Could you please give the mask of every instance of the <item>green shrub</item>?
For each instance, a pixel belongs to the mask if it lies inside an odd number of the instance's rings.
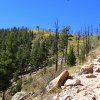
[[[67,65],[72,66],[74,66],[76,63],[76,58],[74,53],[73,46],[70,46],[69,52],[67,56]]]
[[[17,84],[11,87],[10,94],[13,95],[18,92],[21,91],[22,87],[22,80],[21,79],[17,81]]]

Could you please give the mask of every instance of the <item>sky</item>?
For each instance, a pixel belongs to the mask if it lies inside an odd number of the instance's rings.
[[[49,27],[52,31],[55,27],[55,25],[54,24],[57,19],[58,21],[59,29],[60,29],[64,26],[70,26],[73,31],[77,31],[82,27],[86,25],[91,25],[92,23],[94,27],[98,27],[100,23],[100,0],[0,0],[0,28],[6,28],[15,27],[13,26],[19,27],[24,26],[30,28],[36,28],[36,26],[38,26],[43,29],[48,29]]]

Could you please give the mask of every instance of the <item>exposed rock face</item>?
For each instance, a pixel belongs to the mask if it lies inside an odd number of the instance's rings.
[[[95,58],[95,63],[93,68],[93,64],[89,66],[86,66],[81,69],[81,73],[82,74],[78,75],[77,74],[73,76],[73,79],[69,79],[67,80],[62,88],[62,90],[59,94],[55,94],[52,98],[52,100],[100,100],[100,71],[99,73],[100,69],[100,65],[98,63],[98,59],[100,58],[96,59]]]
[[[65,82],[69,77],[69,72],[66,70],[64,70],[58,77],[51,81],[47,87],[46,88],[47,91],[49,91],[53,89],[54,87],[59,86],[59,87],[63,86]]]

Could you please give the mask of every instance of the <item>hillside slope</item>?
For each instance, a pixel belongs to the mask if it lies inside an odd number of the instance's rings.
[[[32,92],[28,92],[28,91],[24,93],[25,94],[21,97],[24,99],[17,99],[13,98],[15,97],[17,98],[19,96],[18,93],[13,96],[12,100],[100,100],[100,91],[99,93],[100,89],[100,48],[96,48],[98,49],[93,50],[90,54],[88,58],[87,62],[85,62],[85,64],[80,67],[73,67],[68,70],[70,74],[73,78],[74,79],[69,79],[66,81],[64,86],[61,86],[61,89],[56,91],[56,93],[52,92],[49,93],[45,92],[41,91],[43,92],[38,92],[36,93]],[[51,68],[48,71],[52,70],[51,71],[50,73],[45,75],[45,73],[42,77],[45,81],[41,80],[41,83],[37,83],[37,85],[39,88],[41,84],[42,86],[41,88],[45,87],[43,88],[45,89],[47,83],[48,83],[47,81],[49,77],[53,77],[50,80],[54,79],[56,77],[51,75],[54,75],[53,71],[55,70]],[[88,66],[87,67],[91,65],[92,63],[93,67],[93,73],[91,74],[87,74],[81,73],[81,75],[79,71],[80,69],[78,68],[84,68],[84,66]],[[36,74],[37,78],[41,77],[41,73],[42,74],[43,74],[43,70],[39,70]],[[31,87],[35,84],[33,83],[38,81],[34,80],[32,84],[33,84],[32,86],[29,84],[26,85],[27,90],[29,88],[27,87],[28,85],[31,89],[30,90],[34,89],[34,87]],[[19,92],[19,94],[22,93],[23,95],[23,92]],[[91,57],[91,62],[90,60]],[[34,79],[34,74],[33,77]],[[92,55],[93,53],[94,55]],[[95,55],[95,57],[93,56]],[[59,73],[61,73],[60,71]],[[56,76],[57,78],[57,75]],[[25,92],[25,89],[24,90]],[[17,94],[17,97],[16,96]]]

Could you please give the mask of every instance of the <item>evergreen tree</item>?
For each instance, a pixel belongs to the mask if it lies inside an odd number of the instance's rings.
[[[74,66],[76,63],[76,58],[74,53],[73,46],[70,46],[68,55],[67,56],[67,64],[70,66]]]
[[[63,28],[61,33],[62,33],[60,37],[61,37],[60,42],[60,49],[63,54],[62,55],[61,64],[61,69],[62,67],[63,61],[64,59],[66,64],[67,56],[67,52],[69,41],[73,39],[71,39],[72,36],[69,31],[70,31],[70,28],[69,27],[65,27]]]
[[[3,93],[3,100],[5,99],[5,92],[11,85],[11,80],[16,73],[17,73],[18,76],[20,70],[19,70],[20,68],[23,69],[27,66],[28,66],[28,65],[30,61],[30,55],[31,47],[33,36],[34,35],[30,32],[28,32],[28,30],[24,28],[18,29],[15,27],[11,29],[0,30],[0,91],[4,92]]]
[[[66,26],[68,27],[64,27],[62,30],[63,40],[62,39],[63,43],[63,47],[64,46],[63,48],[65,49],[65,55],[64,53],[65,59],[65,64],[66,62],[67,56],[67,52],[68,48],[69,40],[71,40],[72,35],[70,33],[70,27]]]

